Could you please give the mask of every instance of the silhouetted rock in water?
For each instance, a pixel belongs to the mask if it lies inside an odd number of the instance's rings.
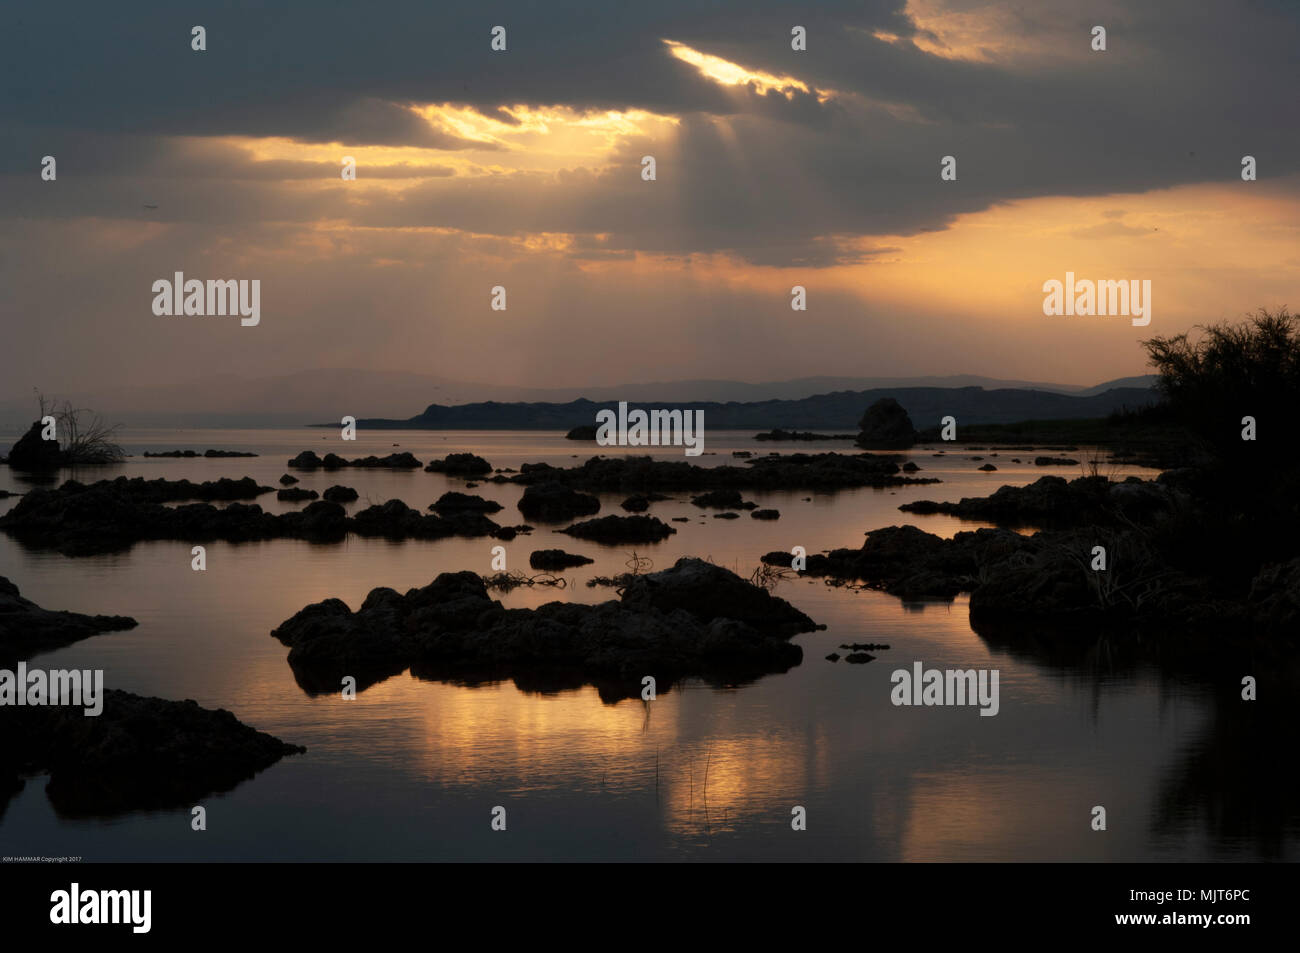
[[[576,554],[571,554],[559,549],[548,549],[531,552],[529,563],[531,568],[541,570],[556,571],[594,563],[593,559]]]
[[[279,478],[279,483],[284,486],[288,486],[296,484],[300,482],[298,478],[286,473]]]
[[[450,491],[444,494],[428,508],[443,514],[457,512],[471,512],[492,513],[500,511],[504,507],[499,503],[476,495]]]
[[[841,656],[837,652],[832,652],[825,657],[827,661],[835,662],[839,660]]]
[[[908,461],[902,465],[903,472],[911,473],[918,472],[921,468],[914,461]]]
[[[528,485],[555,482],[590,492],[648,493],[654,491],[729,489],[780,489],[839,488],[868,486],[879,487],[940,482],[935,480],[899,476],[900,467],[892,457],[871,454],[796,453],[783,456],[768,456],[747,460],[744,466],[701,467],[684,461],[655,460],[650,457],[594,457],[575,467],[564,468],[543,464],[524,464],[510,482]]]
[[[856,441],[859,446],[872,449],[908,449],[916,442],[917,434],[905,409],[893,398],[880,398],[867,409],[859,424],[860,431]]]
[[[470,572],[442,573],[428,586],[401,594],[389,588],[372,590],[357,613],[335,598],[308,606],[271,633],[290,649],[288,660],[300,685],[310,693],[337,691],[341,675],[367,672],[367,685],[409,667],[417,677],[472,682],[510,677],[534,690],[595,684],[606,701],[639,696],[645,674],[654,674],[660,691],[682,677],[695,676],[726,685],[789,669],[802,659],[801,649],[788,641],[793,635],[819,627],[787,602],[721,568],[696,559],[681,559],[671,569],[632,578],[619,600],[593,605],[552,602],[535,609],[505,609],[489,596],[481,578]]]
[[[7,578],[0,576],[0,668],[12,669],[14,663],[33,655],[63,647],[97,634],[134,628],[137,624],[136,620],[126,616],[86,615],[72,612],[47,610],[22,597],[17,587]]]
[[[198,457],[209,458],[234,458],[257,457],[257,453],[209,449],[200,454],[196,451],[188,450],[183,451],[177,450],[161,452],[146,452],[142,455],[147,458],[194,458]]]
[[[841,580],[860,580],[905,599],[948,598],[967,590],[972,623],[1033,627],[1045,625],[1062,633],[1069,624],[1094,625],[1102,621],[1124,625],[1129,633],[1219,639],[1256,635],[1294,639],[1300,630],[1300,559],[1266,566],[1243,585],[1234,580],[1233,567],[1212,561],[1179,566],[1177,546],[1159,547],[1165,517],[1157,514],[1149,526],[1132,521],[1039,532],[1025,537],[1005,529],[981,529],[944,539],[911,526],[889,527],[869,532],[861,550],[842,549],[808,556],[805,574]],[[789,567],[791,554],[780,550],[761,557],[765,564]],[[1106,568],[1098,566],[1098,545],[1105,551]]]
[[[875,660],[875,656],[865,652],[856,652],[848,655],[845,659],[846,663],[862,664]]]
[[[304,469],[313,469],[320,468],[324,465],[324,461],[313,451],[303,451],[288,462],[289,468]]]
[[[754,439],[760,441],[804,441],[827,440],[856,440],[856,434],[823,434],[812,432],[789,431],[778,428],[769,431],[756,434]]]
[[[425,472],[441,472],[453,476],[477,476],[487,474],[492,472],[491,464],[483,458],[470,453],[453,453],[440,460],[431,461],[425,468]]]
[[[1079,464],[1078,460],[1070,458],[1045,456],[1036,456],[1033,463],[1037,466],[1075,466]]]
[[[733,451],[731,455],[737,458],[750,458],[754,455],[748,451]]]
[[[870,531],[861,549],[837,549],[828,554],[809,554],[804,574],[850,580],[862,580],[904,598],[950,598],[970,588],[980,565],[978,557],[986,551],[1007,554],[1019,551],[1026,539],[1011,531],[982,529],[972,533],[958,533],[951,541],[911,526],[892,526]],[[791,553],[777,550],[760,558],[766,564],[790,568]]]
[[[622,502],[621,507],[628,512],[640,513],[646,511],[651,503],[668,500],[672,497],[654,492],[630,496]]]
[[[582,425],[569,430],[566,434],[566,439],[575,440],[595,441],[597,437],[598,429],[597,425]]]
[[[70,480],[57,490],[33,490],[0,519],[0,529],[30,548],[55,549],[67,555],[86,555],[126,548],[137,541],[155,539],[198,541],[218,539],[234,542],[280,538],[297,538],[323,542],[341,540],[349,531],[363,536],[433,539],[455,536],[495,536],[502,528],[479,512],[424,516],[397,500],[371,507],[349,519],[341,504],[317,499],[299,512],[268,514],[259,506],[235,502],[222,509],[202,502],[167,508],[154,500],[193,492],[225,493],[243,491],[243,481],[225,481],[228,486],[119,479],[86,486]]]
[[[739,514],[731,511],[713,514],[712,513],[712,518],[719,519],[726,519],[730,520],[739,518]]]
[[[277,499],[286,502],[298,502],[306,500],[316,500],[319,496],[318,491],[296,487],[289,487],[277,490]]]
[[[754,509],[756,504],[744,500],[739,492],[735,490],[716,490],[693,497],[691,501],[694,505],[703,508],[744,509]]]
[[[689,522],[690,518],[683,516],[681,517],[672,517],[670,521],[679,522]]]
[[[65,464],[66,457],[56,440],[45,440],[41,438],[42,424],[38,421],[33,423],[26,433],[13,445],[6,461],[11,469],[27,471],[43,471],[55,469]]]
[[[978,468],[980,471],[989,472],[993,472],[997,470],[996,466],[990,463],[987,463]]]
[[[348,521],[348,528],[354,533],[364,536],[379,536],[397,539],[438,539],[455,535],[472,537],[497,535],[502,528],[480,512],[468,511],[450,511],[444,515],[424,515],[399,500],[394,499],[358,512]]]
[[[111,816],[131,811],[187,807],[209,795],[227,791],[289,754],[306,751],[240,723],[230,711],[203,709],[192,700],[169,701],[106,688],[101,715],[87,718],[80,706],[6,706],[0,709],[0,788],[22,772],[50,772],[46,792],[57,813],[64,817]]]
[[[304,451],[288,462],[288,468],[305,470],[318,469],[332,470],[348,468],[387,469],[416,469],[422,466],[421,462],[408,452],[396,453],[381,458],[373,455],[348,460],[333,453],[327,453],[323,459],[312,451]]]
[[[1094,524],[1112,525],[1118,522],[1137,520],[1147,521],[1172,509],[1181,495],[1171,484],[1145,481],[1133,476],[1117,484],[1104,477],[1081,477],[1069,482],[1058,476],[1045,476],[1024,487],[1004,486],[988,497],[964,498],[957,503],[926,501],[915,501],[900,505],[899,510],[920,514],[942,513],[968,519],[999,523],[1006,526],[1033,525],[1060,527]]]
[[[568,535],[601,543],[611,544],[659,541],[677,532],[655,517],[643,516],[626,517],[611,515],[578,523],[558,531]]]
[[[780,511],[770,508],[752,510],[750,516],[755,519],[766,520],[776,520],[780,518]]]
[[[597,497],[579,492],[559,483],[544,483],[527,487],[517,505],[526,518],[542,521],[562,521],[599,512],[600,502]]]
[[[333,485],[325,490],[322,496],[324,500],[337,503],[342,503],[355,502],[359,497],[357,491],[353,488],[341,485]]]

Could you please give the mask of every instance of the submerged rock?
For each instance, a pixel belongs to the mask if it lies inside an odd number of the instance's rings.
[[[325,490],[322,496],[324,500],[337,503],[342,503],[355,502],[359,497],[357,491],[353,488],[341,485],[333,485]]]
[[[335,691],[342,674],[354,674],[368,685],[410,667],[419,677],[468,681],[512,677],[523,687],[552,688],[596,684],[607,701],[639,696],[642,676],[653,675],[662,689],[681,677],[694,676],[725,684],[786,670],[801,661],[802,651],[788,640],[794,634],[819,628],[807,616],[777,597],[724,569],[696,559],[681,559],[671,569],[632,578],[619,600],[593,605],[553,602],[534,609],[505,609],[489,596],[481,578],[469,572],[440,574],[430,585],[401,594],[391,589],[374,589],[355,613],[337,598],[308,606],[271,633],[290,649],[289,660],[301,685],[309,692]]]

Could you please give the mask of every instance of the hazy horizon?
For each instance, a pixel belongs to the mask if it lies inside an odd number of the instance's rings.
[[[357,30],[350,17],[303,16],[304,6],[178,14],[165,8],[25,9],[1,42],[6,82],[0,167],[0,271],[5,287],[4,401],[45,393],[89,395],[223,372],[254,379],[338,366],[385,374],[425,374],[501,387],[548,388],[672,380],[782,381],[814,376],[974,375],[1084,385],[1147,372],[1139,340],[1299,301],[1300,126],[1290,70],[1297,11],[1281,5],[1096,4],[1081,12],[1062,0],[1033,7],[980,0],[882,0],[793,11],[748,5],[743,16],[671,3],[592,16],[579,5],[505,6],[490,13],[397,5],[389,29]],[[1136,327],[1125,317],[1045,316],[1042,285],[1071,273],[1090,280],[1151,281],[1151,323]],[[187,279],[259,281],[260,319],[155,315],[153,284],[181,272]],[[1106,51],[1090,49],[1093,24],[1108,28]],[[204,21],[206,49],[191,49],[193,20]],[[506,51],[489,48],[496,23],[508,28]],[[793,286],[806,288],[807,311],[791,311]],[[791,49],[794,20],[806,30],[806,50]],[[1242,181],[1242,157],[1257,161],[1258,180]],[[491,309],[493,288],[507,288],[506,310]],[[941,179],[943,157],[955,158],[956,180]],[[341,178],[345,155],[355,160],[356,180]],[[644,156],[656,159],[655,179],[643,179]],[[56,159],[54,180],[43,179],[44,156]],[[1237,34],[1222,35],[1225,11]]]

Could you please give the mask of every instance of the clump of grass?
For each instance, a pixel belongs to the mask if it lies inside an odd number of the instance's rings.
[[[620,591],[638,576],[648,572],[653,568],[653,560],[648,557],[640,556],[633,550],[624,564],[628,567],[628,572],[617,574],[613,576],[597,576],[590,578],[587,582],[587,587],[613,587]]]
[[[518,571],[502,571],[489,576],[483,575],[479,576],[488,590],[510,592],[516,588],[525,586],[529,587],[540,586],[562,588],[567,587],[567,580],[563,577],[550,572],[543,572],[531,575]]]

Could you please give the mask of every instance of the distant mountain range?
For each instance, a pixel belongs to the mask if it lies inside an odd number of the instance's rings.
[[[798,399],[743,402],[681,401],[629,401],[629,406],[660,409],[703,410],[705,426],[714,429],[806,429],[854,432],[865,409],[881,397],[894,397],[907,410],[918,430],[938,425],[944,416],[955,416],[960,426],[1035,420],[1099,418],[1123,408],[1135,409],[1155,401],[1155,393],[1150,387],[1113,387],[1096,394],[1066,394],[1034,389],[963,387],[889,387],[822,394]],[[432,404],[421,414],[405,419],[378,418],[358,419],[358,427],[370,429],[527,429],[566,430],[595,423],[597,410],[617,407],[617,401],[581,399],[567,402],[483,402],[454,406]]]
[[[583,399],[596,402],[638,401],[643,403],[700,402],[702,406],[801,400],[840,393],[982,387],[990,392],[1010,390],[1090,397],[1121,388],[1150,388],[1153,377],[1124,378],[1089,387],[961,375],[942,377],[813,377],[762,383],[714,380],[639,383],[617,386],[537,388],[469,383],[432,375],[344,369],[323,369],[259,378],[230,374],[206,375],[168,385],[141,385],[46,395],[95,410],[107,420],[131,427],[258,427],[297,426],[313,421],[338,420],[342,417],[404,419],[416,408],[437,400],[436,406],[467,408],[459,419],[478,419],[483,404],[541,403],[557,407]],[[35,398],[16,381],[8,382],[13,389],[0,398],[0,428],[23,429],[35,418]],[[782,425],[775,418],[763,426]]]

